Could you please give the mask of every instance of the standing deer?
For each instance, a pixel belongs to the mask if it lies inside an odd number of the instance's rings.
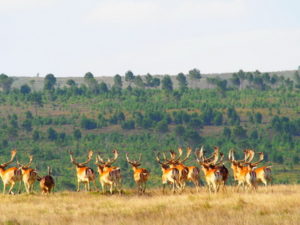
[[[21,164],[17,161],[17,164],[20,169],[21,169],[22,175],[22,179],[27,193],[30,194],[32,191],[34,183],[38,178],[38,174],[36,170],[32,168],[30,168],[31,162],[32,164],[33,156],[31,155],[29,155],[29,162],[26,164],[25,165]]]
[[[250,166],[252,169],[253,167],[256,174],[257,183],[258,182],[260,182],[267,186],[269,182],[270,184],[272,180],[272,176],[271,167],[273,166],[266,166],[255,168],[264,158],[264,154],[262,153],[257,153],[261,156],[260,157],[261,160],[255,163],[251,163],[254,157],[255,153],[254,151],[250,149],[248,149],[244,150],[244,152],[247,156],[247,158],[245,162],[245,164]]]
[[[257,187],[257,178],[256,173],[250,165],[245,166],[245,164],[249,156],[245,152],[245,155],[244,160],[235,160],[234,153],[234,151],[230,149],[228,158],[231,163],[231,167],[233,171],[234,175],[234,179],[239,182],[238,183],[237,189],[238,191],[241,186],[245,188],[245,184],[248,188],[256,189]]]
[[[38,178],[38,180],[40,183],[40,187],[43,194],[50,194],[52,190],[53,190],[55,186],[55,182],[52,176],[51,175],[52,172],[50,167],[48,165],[48,175],[45,176],[41,178]]]
[[[156,156],[156,160],[160,165],[161,163],[162,175],[163,193],[165,192],[165,185],[167,184],[171,184],[172,186],[172,190],[174,194],[175,192],[175,187],[179,188],[180,187],[179,170],[176,168],[170,168],[169,164],[165,161],[166,162],[163,162],[160,160],[159,153]]]
[[[9,185],[10,185],[9,192],[7,193],[12,194],[13,194],[12,190],[16,183],[20,181],[19,192],[20,193],[21,184],[22,176],[21,170],[15,167],[13,167],[6,169],[7,166],[12,163],[14,159],[17,152],[16,150],[12,150],[11,153],[11,158],[8,162],[1,164],[0,165],[0,175],[2,179],[3,183],[3,194],[5,194],[6,187]]]
[[[118,152],[117,150],[113,150],[114,157],[115,158],[111,159],[109,157],[107,161],[105,161],[101,158],[100,154],[97,155],[95,164],[97,165],[99,174],[99,180],[102,187],[102,191],[104,195],[106,187],[106,186],[110,185],[110,193],[113,194],[113,188],[117,189],[120,195],[122,191],[121,175],[120,168],[118,167],[110,166],[117,160],[118,156]]]
[[[146,185],[147,181],[149,177],[150,173],[147,169],[143,168],[138,168],[141,164],[141,157],[142,155],[140,154],[139,160],[137,160],[131,161],[129,158],[128,153],[126,153],[126,158],[127,162],[131,165],[133,170],[133,174],[134,180],[137,186],[138,193],[145,193]]]
[[[193,150],[189,147],[188,146],[186,156],[184,159],[180,160],[181,156],[182,156],[183,152],[182,148],[178,148],[179,155],[176,159],[176,153],[173,151],[172,150],[170,151],[171,159],[167,160],[165,156],[165,158],[171,168],[177,168],[179,171],[179,177],[181,190],[183,190],[185,187],[186,180],[187,181],[193,182],[198,192],[199,186],[199,181],[200,171],[198,167],[194,166],[186,166],[183,164],[189,157],[192,151]]]
[[[71,162],[76,166],[77,182],[77,192],[81,191],[80,190],[80,184],[83,183],[85,184],[85,189],[86,191],[90,191],[90,182],[93,182],[94,184],[95,189],[97,189],[96,185],[95,174],[92,168],[86,166],[87,162],[88,164],[92,158],[93,154],[93,151],[90,150],[88,153],[88,157],[86,162],[80,163],[76,162],[75,158],[74,157],[73,152],[69,151]]]
[[[202,158],[204,163],[209,164],[212,169],[218,169],[220,173],[222,176],[222,182],[223,190],[225,190],[225,186],[228,179],[229,173],[228,169],[227,169],[223,163],[224,154],[219,151],[219,147],[214,146],[214,151],[211,157],[207,158],[205,156],[205,152],[202,145],[200,152]],[[219,159],[219,154],[221,157],[221,159]]]
[[[203,146],[200,151],[196,151],[196,158],[198,163],[202,166],[202,170],[204,174],[205,178],[208,188],[209,192],[215,192],[215,193],[219,191],[220,186],[224,184],[222,172],[218,165],[222,163],[223,156],[222,159],[218,162],[217,163],[218,157],[218,155],[214,153],[214,158],[209,158],[206,162],[205,159],[204,155]]]

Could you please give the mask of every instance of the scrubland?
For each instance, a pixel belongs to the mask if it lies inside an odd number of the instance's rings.
[[[135,194],[134,190],[127,190],[122,196],[116,195],[104,195],[97,192],[85,193],[87,192],[59,192],[46,196],[38,193],[30,195],[25,194],[17,195],[0,195],[0,224],[117,224],[163,224],[226,224],[230,225],[255,224],[276,224],[280,225],[289,224],[300,224],[300,185],[279,185],[266,188],[260,187],[257,192],[248,192],[240,191],[238,194],[233,187],[227,187],[227,192],[221,192],[217,194],[209,194],[204,187],[197,193],[192,189],[187,189],[181,194],[174,194],[168,193],[163,195],[160,189],[148,189],[146,194],[142,196]]]

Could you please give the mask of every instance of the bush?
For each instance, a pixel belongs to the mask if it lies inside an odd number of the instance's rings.
[[[135,122],[132,120],[127,120],[129,121],[125,121],[121,123],[122,130],[123,129],[130,130],[131,129],[135,129]]]

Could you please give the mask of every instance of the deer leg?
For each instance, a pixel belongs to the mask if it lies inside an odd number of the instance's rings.
[[[22,183],[23,182],[19,181],[19,185],[18,194],[21,194],[21,189]]]
[[[110,194],[113,194],[113,183],[111,183],[110,186]]]
[[[162,191],[164,195],[165,192],[165,184],[163,184],[163,188]]]
[[[87,182],[87,191],[90,191],[90,182]]]
[[[6,183],[2,183],[4,184],[3,189],[3,194],[5,194],[5,192],[7,184]]]
[[[77,192],[81,191],[80,190],[80,181],[78,179],[77,184]]]

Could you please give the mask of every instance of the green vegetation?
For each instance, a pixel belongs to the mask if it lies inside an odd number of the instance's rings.
[[[51,165],[58,184],[56,189],[75,189],[75,170],[69,159],[68,150],[72,150],[79,160],[85,160],[88,149],[105,154],[116,148],[120,151],[121,155],[116,164],[122,168],[125,186],[133,186],[132,173],[124,157],[126,151],[133,155],[143,153],[142,166],[151,170],[151,186],[160,184],[160,168],[154,160],[155,152],[189,146],[197,148],[203,144],[209,152],[217,144],[225,154],[232,148],[237,150],[238,156],[242,157],[242,149],[251,148],[265,153],[266,162],[270,161],[273,165],[275,183],[300,183],[299,171],[300,135],[300,106],[299,75],[295,74],[294,80],[273,74],[256,72],[252,73],[240,71],[233,74],[230,79],[224,80],[218,77],[204,78],[198,69],[193,69],[187,74],[179,73],[174,80],[169,74],[160,78],[148,74],[144,76],[135,75],[129,70],[124,77],[117,75],[113,78],[113,85],[109,85],[102,81],[98,82],[90,72],[84,75],[84,84],[79,84],[70,78],[64,86],[58,86],[57,78],[51,73],[45,77],[43,90],[35,90],[33,81],[18,88],[12,88],[13,79],[4,74],[0,74],[0,162],[8,159],[11,148],[18,149],[18,160],[22,161],[27,160],[26,151],[34,154],[34,164],[41,173],[46,171],[47,166]],[[208,82],[209,88],[204,89],[192,88],[195,82]],[[192,157],[186,163],[190,165],[197,165]]]

